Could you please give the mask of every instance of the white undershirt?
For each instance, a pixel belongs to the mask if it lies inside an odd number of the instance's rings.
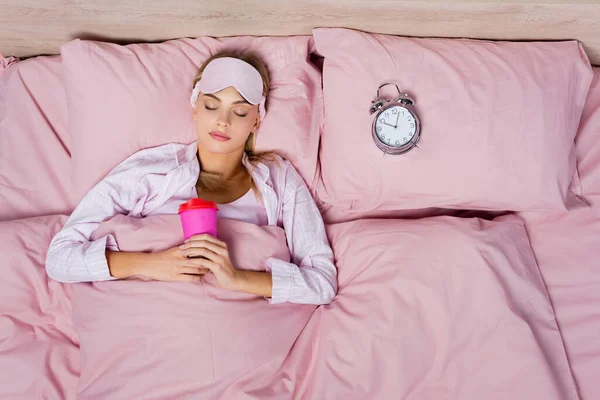
[[[217,214],[218,218],[223,218],[239,220],[261,226],[268,225],[268,219],[265,207],[262,202],[257,197],[251,188],[248,192],[238,199],[230,203],[222,204],[218,204],[219,210]],[[188,201],[188,200],[197,196],[196,187],[185,188],[180,191],[175,193],[167,202],[152,211],[147,215],[172,214],[177,214],[179,205]]]

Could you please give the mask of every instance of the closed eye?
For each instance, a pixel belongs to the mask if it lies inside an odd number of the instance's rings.
[[[205,105],[205,109],[207,110],[211,110],[212,111],[216,110],[216,108],[211,108]]]

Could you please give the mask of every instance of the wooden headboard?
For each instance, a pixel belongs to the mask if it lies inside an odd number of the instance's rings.
[[[202,36],[267,35],[279,36],[309,34],[314,27],[346,27],[372,32],[425,37],[460,37],[511,40],[553,40],[576,39],[582,42],[592,64],[600,65],[600,0],[515,0],[508,2],[489,0],[456,0],[452,1],[432,0],[413,1],[391,0],[126,0],[1,0],[0,5],[0,52],[5,56],[27,57],[43,54],[58,54],[61,45],[74,38],[103,40],[121,43],[160,41],[173,38]]]

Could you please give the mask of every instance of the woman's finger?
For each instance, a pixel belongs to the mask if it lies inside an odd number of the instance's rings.
[[[185,261],[185,266],[190,266],[196,268],[201,267],[199,268],[204,268],[209,270],[213,273],[216,268],[218,268],[218,264],[212,260],[211,260],[207,258],[190,258]]]
[[[181,274],[180,274],[176,276],[176,280],[178,281],[189,282],[197,282],[202,280],[203,275],[202,275]]]
[[[216,261],[225,256],[215,252],[210,249],[206,248],[193,248],[182,251],[183,257],[192,258],[204,258],[209,260]]]
[[[179,273],[182,274],[203,275],[209,272],[210,271],[206,268],[202,267],[182,266],[179,269]]]
[[[222,241],[215,237],[209,234],[198,234],[200,235],[195,235],[191,237],[184,241],[184,244],[187,243],[195,241],[204,240],[208,241],[226,249],[227,245],[224,241]]]
[[[200,240],[196,240],[188,242],[181,246],[182,254],[186,256],[191,256],[189,250],[196,249],[207,249],[217,254],[224,255],[228,252],[226,248],[207,240],[202,239]]]

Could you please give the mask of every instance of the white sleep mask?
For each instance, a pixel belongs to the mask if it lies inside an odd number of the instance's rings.
[[[265,98],[263,95],[263,81],[261,75],[253,66],[246,62],[236,58],[226,57],[213,59],[205,68],[202,74],[202,78],[195,85],[190,99],[190,103],[194,108],[200,92],[210,94],[220,91],[228,87],[233,86],[248,103],[255,105],[259,105],[259,113],[262,121],[266,113],[265,106]]]

